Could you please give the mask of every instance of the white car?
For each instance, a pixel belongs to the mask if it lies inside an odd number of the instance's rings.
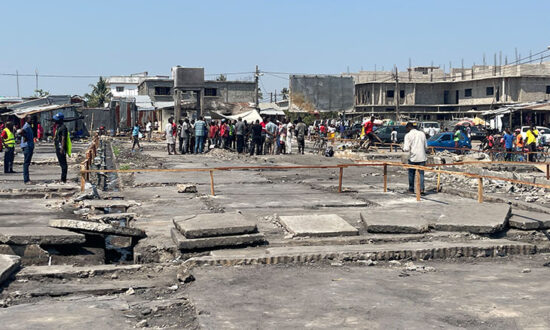
[[[536,128],[539,132],[540,135],[544,138],[545,144],[550,144],[550,128],[545,127],[541,126],[536,126]],[[521,129],[521,134],[523,139],[525,140],[526,138],[526,134],[530,127],[531,126],[522,126]]]
[[[440,133],[441,129],[440,124],[437,122],[422,122],[420,125],[420,127],[425,134],[429,134],[430,133],[430,129],[433,128],[435,131],[434,135]]]

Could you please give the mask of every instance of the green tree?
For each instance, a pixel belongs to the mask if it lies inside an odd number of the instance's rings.
[[[283,100],[287,100],[288,98],[289,92],[288,88],[284,87],[281,91],[282,97],[283,95]]]
[[[35,90],[34,91],[34,97],[38,97],[40,98],[45,97],[51,94],[47,91],[45,91],[41,89],[37,89]]]
[[[87,102],[88,106],[93,107],[104,107],[104,104],[110,100],[111,94],[109,89],[107,86],[106,80],[100,77],[96,85],[91,84],[89,85],[92,89],[92,91],[89,95],[87,92],[84,96]]]
[[[227,76],[223,74],[221,74],[215,79],[218,81],[227,81]]]

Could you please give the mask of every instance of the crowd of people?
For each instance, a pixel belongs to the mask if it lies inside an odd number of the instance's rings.
[[[164,134],[168,155],[185,154],[199,154],[214,148],[233,150],[240,154],[260,155],[291,154],[296,140],[299,155],[305,153],[305,141],[308,131],[307,125],[299,118],[294,121],[284,119],[280,120],[275,120],[268,117],[250,123],[240,118],[233,120],[224,119],[207,121],[201,116],[196,121],[185,118],[176,123],[172,116],[164,128]],[[133,145],[132,150],[141,148],[138,140],[142,137],[140,124],[136,122],[132,130]],[[152,123],[148,122],[145,126],[145,131],[150,141]]]

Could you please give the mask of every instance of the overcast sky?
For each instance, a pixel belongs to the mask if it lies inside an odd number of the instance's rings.
[[[207,74],[244,73],[229,75],[229,79],[250,79],[256,64],[267,73],[262,76],[260,87],[266,92],[279,91],[288,84],[288,73],[339,74],[348,70],[353,71],[398,67],[405,70],[411,57],[413,66],[431,65],[459,66],[462,58],[466,66],[481,64],[485,52],[488,64],[492,64],[494,53],[502,52],[512,62],[517,48],[522,57],[544,50],[550,43],[550,1],[464,1],[344,1],[300,0],[254,1],[135,1],[54,1],[1,1],[0,6],[2,17],[0,24],[0,74],[28,74],[65,75],[123,75],[145,71],[151,74],[169,75],[171,66],[204,67]],[[39,87],[54,94],[84,94],[98,78],[57,78],[39,77]],[[0,96],[17,96],[16,77],[0,75]],[[20,77],[20,96],[30,96],[35,88],[35,77]]]

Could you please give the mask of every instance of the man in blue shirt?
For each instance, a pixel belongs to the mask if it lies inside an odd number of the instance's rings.
[[[195,153],[203,153],[203,150],[206,132],[206,124],[201,115],[197,121],[196,121],[194,129],[195,133],[195,148],[194,146]]]
[[[25,119],[25,123],[21,130],[21,147],[23,151],[24,156],[23,171],[23,178],[25,184],[33,184],[30,180],[29,172],[29,168],[32,158],[34,150],[34,134],[32,128],[30,124],[31,120],[31,116],[27,116]]]
[[[513,148],[514,137],[511,133],[509,128],[506,128],[503,136],[505,148],[506,148],[506,153],[505,160],[507,161],[511,161]]]

